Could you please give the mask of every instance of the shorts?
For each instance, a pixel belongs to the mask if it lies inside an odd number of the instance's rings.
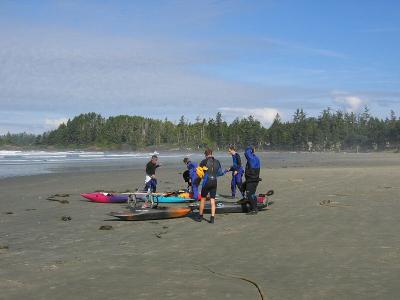
[[[201,197],[204,198],[208,196],[209,194],[210,198],[211,198],[215,199],[217,192],[217,181],[208,181],[202,188],[201,193]]]

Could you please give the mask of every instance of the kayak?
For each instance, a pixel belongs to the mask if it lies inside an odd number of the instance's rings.
[[[153,201],[156,203],[184,203],[196,201],[194,199],[190,198],[184,198],[176,196],[161,196],[155,195],[157,196],[153,196]]]
[[[196,201],[194,199],[190,197],[188,193],[173,192],[159,193],[155,193],[149,194],[145,192],[134,192],[136,193],[132,193],[132,195],[136,200],[143,201],[152,198],[153,202],[156,203],[183,203]]]
[[[161,207],[133,209],[133,208],[127,211],[121,212],[111,212],[109,215],[125,221],[139,221],[152,220],[176,218],[188,216],[190,213],[199,208],[199,203],[193,203],[185,207]],[[216,203],[216,214],[229,213],[242,213],[248,211],[248,200],[242,200],[238,202],[218,201]],[[259,194],[257,198],[257,206],[259,211],[269,209],[269,206],[273,204],[267,197],[273,195],[273,191],[269,191],[269,192],[265,194]],[[210,203],[206,203],[204,213],[209,214],[211,211]]]
[[[234,202],[227,202],[217,201],[216,204],[216,214],[233,213],[244,213],[248,212],[248,206],[245,204],[241,204]],[[274,202],[269,202],[264,204],[260,203],[256,204],[259,211],[267,209]],[[211,207],[210,203],[206,203],[204,209],[204,213],[206,214],[210,214],[211,212]],[[195,210],[199,208],[199,204],[192,204],[188,206],[194,210]]]
[[[118,194],[102,192],[97,192],[93,193],[87,193],[81,194],[81,196],[93,202],[104,203],[124,203],[128,201],[130,193],[122,194]],[[196,201],[190,198],[185,198],[177,196],[167,196],[164,194],[152,194],[153,202],[158,203],[184,203]],[[137,200],[141,201],[145,201],[148,195],[144,193],[131,193]]]
[[[93,202],[104,203],[123,203],[128,201],[129,194],[115,194],[103,192],[96,192],[94,193],[87,193],[81,194],[81,196]]]
[[[194,210],[198,209],[198,204],[192,204],[187,207],[160,207],[152,208],[134,209],[122,212],[111,212],[109,215],[120,219],[124,221],[139,221],[152,220],[167,219],[184,217],[190,214]],[[245,205],[236,203],[220,201],[216,203],[216,214],[229,213],[240,213],[247,212],[247,209]],[[267,204],[263,204],[259,203],[257,206],[259,211],[266,209],[273,203],[271,201]],[[208,214],[212,211],[209,203],[207,203],[204,209],[204,213]]]
[[[249,200],[243,199],[237,202],[223,201],[216,201],[216,214],[227,213],[247,213],[249,208]],[[273,195],[275,193],[271,190],[264,194],[259,194],[257,197],[257,207],[259,211],[265,210],[270,208],[268,207],[273,204],[273,201],[270,201],[268,197]],[[204,209],[204,213],[208,214],[211,213],[211,203],[207,202]],[[189,204],[193,211],[199,209],[199,203]]]
[[[178,218],[186,216],[193,210],[189,207],[159,207],[155,208],[148,208],[131,210],[123,212],[112,212],[108,215],[119,218],[120,220],[129,221],[137,221],[154,220],[163,219]]]

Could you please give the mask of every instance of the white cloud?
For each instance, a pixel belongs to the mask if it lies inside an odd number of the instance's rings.
[[[256,108],[239,108],[221,107],[220,110],[226,113],[231,114],[229,113],[235,114],[239,114],[244,117],[250,116],[250,115],[254,117],[266,126],[267,126],[271,125],[277,114],[281,114],[277,109],[268,107]]]
[[[308,111],[317,113],[330,104],[332,98],[349,111],[359,109],[367,98],[371,102],[384,101],[393,107],[392,101],[397,101],[399,92],[386,93],[378,92],[363,94],[361,90],[353,94],[345,93],[332,94],[330,88],[294,85],[295,79],[286,84],[277,85],[267,79],[257,83],[224,77],[214,73],[201,72],[197,67],[202,65],[217,66],[232,61],[235,67],[235,55],[229,56],[229,49],[239,47],[241,43],[225,41],[221,44],[218,40],[189,40],[167,35],[162,38],[151,38],[144,35],[121,36],[105,35],[100,36],[79,32],[57,29],[18,28],[0,29],[0,40],[7,42],[0,48],[0,131],[3,127],[13,132],[25,130],[39,132],[58,126],[60,122],[43,120],[58,120],[62,117],[93,111],[106,116],[120,114],[136,114],[163,119],[177,120],[183,114],[193,121],[198,114],[207,117],[219,107],[234,107],[224,110],[230,117],[253,115],[267,126],[271,123],[278,110],[288,112],[300,106]],[[317,54],[325,56],[342,56],[322,49],[310,49],[280,41],[266,40],[263,49],[267,52],[271,46],[300,50],[304,54]],[[254,109],[244,108],[250,102]],[[16,118],[16,114],[23,114],[24,118]],[[278,103],[277,109],[271,107]],[[4,120],[4,116],[10,119]]]
[[[269,86],[229,80],[197,72],[193,66],[218,62],[225,60],[209,50],[212,45],[202,42],[179,40],[168,38],[154,40],[141,37],[118,37],[110,36],[98,37],[66,31],[56,33],[49,29],[32,29],[25,32],[15,29],[16,34],[0,29],[0,39],[9,41],[0,50],[0,104],[3,109],[10,111],[31,111],[56,115],[71,115],[91,111],[107,115],[123,114],[137,114],[153,117],[176,119],[182,114],[193,119],[199,114],[208,116],[210,110],[225,106],[229,102],[232,107],[241,107],[250,100],[255,107],[269,106],[270,101],[279,101],[282,108],[287,101],[321,98],[321,94],[329,95],[329,92],[316,89],[288,86]],[[256,115],[262,120],[267,120],[267,112],[252,111],[247,113]],[[190,111],[176,109],[180,107],[185,107],[189,102],[191,106]]]
[[[335,103],[344,107],[344,109],[348,112],[358,112],[363,107],[367,104],[367,101],[359,96],[356,95],[352,95],[344,92],[333,92],[333,95]]]
[[[358,111],[361,107],[363,104],[363,100],[360,98],[356,96],[347,96],[349,97],[345,97],[344,100],[346,103],[348,107],[348,110],[353,111]]]
[[[59,125],[63,123],[66,124],[68,120],[67,118],[59,118],[57,119],[46,119],[45,122],[46,127],[50,128],[48,129],[53,129],[58,127]]]

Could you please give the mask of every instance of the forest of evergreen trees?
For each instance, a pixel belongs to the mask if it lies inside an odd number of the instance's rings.
[[[389,117],[384,120],[371,116],[367,107],[363,113],[358,114],[332,110],[328,108],[317,117],[310,117],[301,109],[296,110],[291,121],[282,121],[278,114],[269,129],[264,127],[261,123],[253,117],[237,119],[230,123],[224,121],[221,112],[209,120],[197,118],[195,122],[189,122],[182,116],[177,124],[167,120],[158,120],[136,116],[123,115],[105,118],[95,113],[82,114],[61,125],[55,130],[38,135],[26,134],[9,134],[0,136],[0,146],[8,145],[25,147],[30,146],[44,148],[48,147],[81,148],[95,147],[106,149],[127,149],[136,150],[148,147],[190,148],[195,149],[208,146],[220,149],[234,143],[240,149],[251,143],[260,149],[299,151],[370,151],[397,150],[400,146],[400,121],[392,110]]]

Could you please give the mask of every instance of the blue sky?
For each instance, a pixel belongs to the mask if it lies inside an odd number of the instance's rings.
[[[316,115],[327,107],[358,112],[367,104],[374,115],[385,118],[392,108],[400,116],[400,1],[300,1],[207,1],[4,1],[0,1],[0,133],[24,131],[38,133],[54,128],[61,122],[80,113],[94,111],[106,116],[120,114],[135,114],[177,121],[182,114],[192,121],[198,116],[208,118],[220,110],[228,122],[238,116],[254,115],[268,126],[278,111],[284,119],[290,119],[295,108],[304,108],[309,115]]]

